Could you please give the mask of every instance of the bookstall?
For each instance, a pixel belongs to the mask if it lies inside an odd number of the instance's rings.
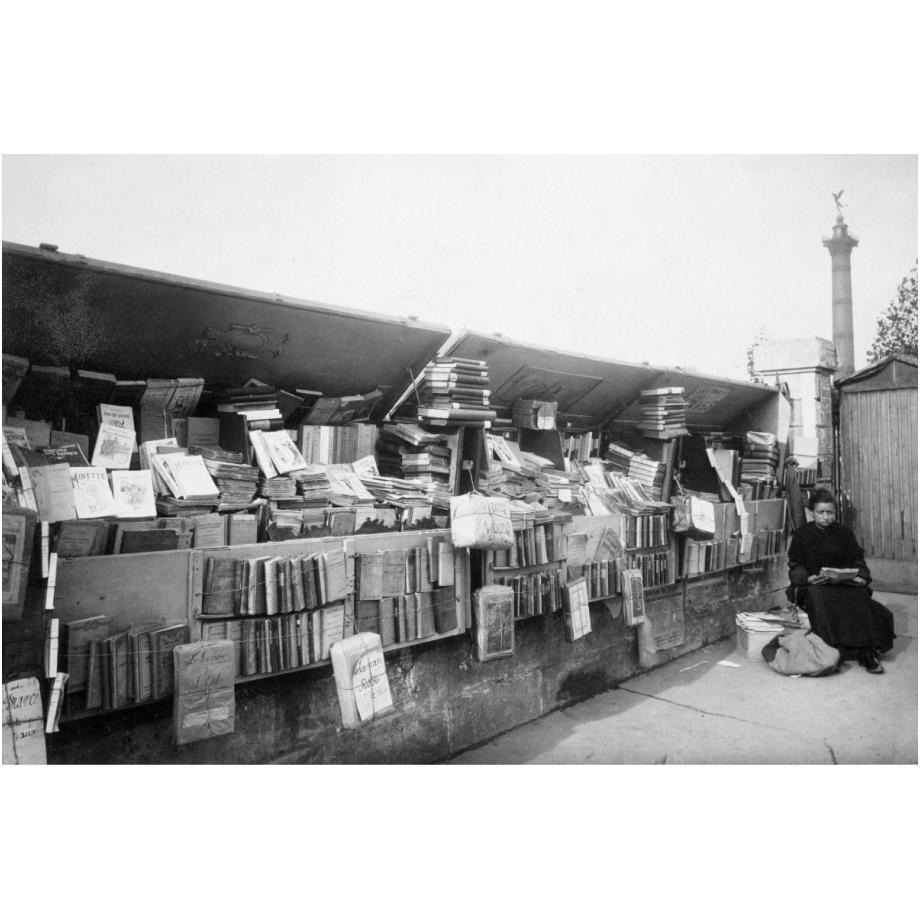
[[[4,242],[4,684],[21,696],[36,678],[42,690],[48,762],[425,762],[440,759],[581,696],[607,689],[638,671],[732,633],[738,609],[760,609],[785,581],[785,506],[775,474],[784,440],[776,388],[564,353],[487,336],[176,277]],[[470,492],[495,500],[510,521],[511,538],[501,546],[468,549],[453,542],[451,498]],[[213,679],[220,705],[194,699],[194,682]]]

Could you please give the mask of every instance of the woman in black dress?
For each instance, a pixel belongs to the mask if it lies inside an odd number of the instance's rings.
[[[871,599],[871,574],[865,562],[864,553],[850,530],[836,522],[835,496],[823,489],[815,491],[809,503],[815,518],[794,532],[788,551],[790,586],[787,590],[787,597],[808,613],[813,633],[841,652],[841,660],[856,659],[869,673],[882,674],[884,670],[877,656],[890,649],[894,640],[893,618],[889,610]],[[819,575],[822,567],[858,569],[858,575],[843,583],[831,584],[831,578]]]

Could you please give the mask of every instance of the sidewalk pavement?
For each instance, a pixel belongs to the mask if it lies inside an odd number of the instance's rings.
[[[897,638],[891,651],[881,658],[887,673],[872,676],[855,662],[846,662],[839,674],[822,678],[788,678],[774,673],[763,660],[751,661],[736,651],[734,637],[701,649],[624,682],[619,687],[519,727],[449,760],[451,764],[916,764],[918,760],[918,713],[917,596],[879,593],[874,597],[893,611]]]

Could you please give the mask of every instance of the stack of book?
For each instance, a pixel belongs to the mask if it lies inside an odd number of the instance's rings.
[[[247,463],[252,462],[253,450],[249,435],[253,431],[274,431],[283,428],[283,416],[278,404],[278,396],[274,387],[265,385],[228,388],[222,389],[216,395],[218,402],[217,406],[220,422],[220,444],[223,449],[239,452]]]
[[[378,473],[385,478],[403,478],[428,497],[429,504],[434,497],[441,504],[449,498],[452,455],[445,435],[425,431],[417,425],[409,423],[383,425],[377,444]]]
[[[642,418],[637,427],[647,437],[663,440],[689,434],[686,425],[686,403],[683,387],[666,387],[654,389],[641,390],[639,400]]]
[[[775,435],[769,433],[750,431],[744,435],[744,449],[741,461],[741,482],[752,486],[752,498],[756,499],[769,497],[777,482],[777,469],[779,461],[779,450]]]
[[[660,496],[663,487],[666,467],[664,463],[653,460],[643,453],[636,453],[630,458],[629,465],[628,478],[634,480],[641,485],[650,496]]]
[[[303,469],[292,472],[290,476],[296,484],[298,498],[303,507],[322,507],[330,504],[331,488],[329,477],[324,466],[316,464],[310,464]]]
[[[737,637],[737,646],[739,653],[751,660],[760,660],[763,647],[775,637],[782,635],[788,626],[798,627],[798,623],[791,623],[781,616],[776,616],[766,613],[738,613],[736,617]]]
[[[203,457],[205,465],[219,491],[219,511],[241,510],[250,504],[255,497],[259,478],[259,471],[256,467],[242,463],[240,454],[213,448],[197,448],[196,452]]]
[[[628,475],[631,460],[636,454],[636,452],[617,442],[612,441],[608,444],[607,451],[607,460],[611,465],[614,472],[624,475]]]
[[[459,425],[470,427],[490,428],[498,413],[489,408],[490,389],[489,370],[486,362],[472,359],[445,357],[438,357],[428,364],[423,373],[423,381],[418,391],[419,404],[418,415],[419,420],[434,426]]]
[[[362,483],[378,502],[384,502],[397,508],[418,507],[430,507],[435,503],[431,494],[424,484],[402,479],[391,477],[365,475],[360,478]]]
[[[294,479],[289,476],[285,475],[275,477],[270,479],[262,477],[259,483],[258,493],[260,497],[275,501],[283,499],[294,499],[297,495],[297,484]]]

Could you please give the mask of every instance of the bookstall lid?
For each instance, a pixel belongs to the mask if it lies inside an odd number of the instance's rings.
[[[254,291],[12,243],[3,242],[3,307],[4,353],[28,356],[32,362],[113,373],[120,379],[176,377],[203,377],[210,383],[238,385],[253,377],[280,388],[308,388],[330,396],[354,395],[385,387],[381,413],[449,337],[449,328],[268,293]]]
[[[733,423],[742,422],[746,414],[770,400],[776,400],[779,390],[774,386],[703,375],[678,369],[662,368],[648,388],[682,387],[687,404],[686,417],[688,426],[713,429],[731,427]],[[642,415],[637,397],[619,416],[620,421],[639,421]]]
[[[687,420],[689,425],[716,428],[728,425],[752,408],[777,397],[776,387],[696,374],[678,369],[615,361],[511,341],[502,336],[483,334],[471,331],[458,336],[449,353],[453,356],[486,360],[489,364],[493,403],[502,417],[517,398],[557,401],[560,421],[586,428],[604,427],[614,420],[630,422],[641,420],[638,401],[641,390],[669,386],[683,386],[688,403]]]

